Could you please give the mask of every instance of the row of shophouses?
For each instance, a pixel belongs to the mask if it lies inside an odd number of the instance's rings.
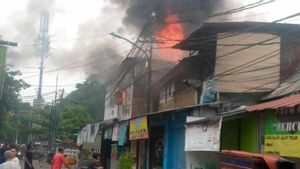
[[[193,32],[184,40],[173,47],[179,50],[185,51],[187,55],[176,64],[154,59],[152,61],[151,103],[147,106],[147,77],[143,76],[147,70],[145,66],[146,60],[141,58],[126,58],[119,67],[115,77],[107,83],[107,91],[104,120],[100,125],[98,133],[101,137],[101,157],[102,165],[107,169],[116,169],[119,155],[125,152],[130,152],[136,159],[135,169],[218,169],[218,152],[225,150],[238,150],[256,153],[262,153],[280,155],[297,162],[300,157],[300,93],[300,77],[299,73],[300,55],[300,25],[289,24],[248,22],[212,22],[205,23]],[[122,79],[118,76],[122,73]],[[150,114],[148,111],[150,105]]]

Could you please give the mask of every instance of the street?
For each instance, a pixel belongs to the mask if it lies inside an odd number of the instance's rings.
[[[33,164],[34,168],[37,169],[50,169],[51,167],[48,163],[44,162],[39,162],[35,160],[34,159]],[[20,160],[21,169],[24,169],[24,160]]]
[[[51,167],[48,163],[44,162],[39,162],[35,160],[34,159],[33,164],[34,168],[37,169],[50,169]],[[21,169],[24,169],[24,160],[20,160]],[[72,169],[78,169],[78,167],[74,165],[75,166],[71,166]],[[65,168],[64,166],[63,168]]]

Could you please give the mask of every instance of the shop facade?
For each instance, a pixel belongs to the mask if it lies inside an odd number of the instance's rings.
[[[296,162],[298,167],[300,164],[300,155],[299,151],[300,143],[300,94],[294,94],[296,95],[289,96],[275,100],[247,107],[247,111],[251,113],[258,113],[262,118],[262,127],[263,129],[261,137],[263,141],[261,149],[261,153],[270,154],[281,156]]]

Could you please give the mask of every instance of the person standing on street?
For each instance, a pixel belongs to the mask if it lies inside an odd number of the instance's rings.
[[[100,155],[95,153],[95,154],[92,155],[93,160],[92,163],[89,164],[87,169],[100,169]]]
[[[32,146],[31,144],[28,144],[26,149],[25,156],[24,169],[34,169],[33,165],[32,164],[33,159]]]
[[[18,167],[18,169],[21,169],[18,157],[17,156],[17,149],[13,147],[11,148],[12,158],[12,162],[16,164]]]
[[[5,162],[0,165],[0,169],[20,169],[18,165],[15,165],[17,164],[11,161],[12,159],[12,154],[10,150],[8,150],[4,152],[4,156]]]
[[[64,149],[62,148],[58,148],[58,152],[54,155],[52,162],[52,164],[51,169],[61,169],[63,164],[69,169],[71,169],[71,168],[66,162],[64,158]]]

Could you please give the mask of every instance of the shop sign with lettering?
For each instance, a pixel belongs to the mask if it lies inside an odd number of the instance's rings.
[[[130,140],[145,139],[149,138],[148,137],[148,129],[147,116],[142,116],[144,117],[141,117],[133,119],[130,120],[130,130],[129,132]]]
[[[287,109],[278,110],[274,113],[270,112],[265,113],[265,140],[264,147],[265,153],[269,154],[273,154],[283,156],[296,157],[300,157],[300,115],[297,110],[298,108],[293,109],[289,108]]]

